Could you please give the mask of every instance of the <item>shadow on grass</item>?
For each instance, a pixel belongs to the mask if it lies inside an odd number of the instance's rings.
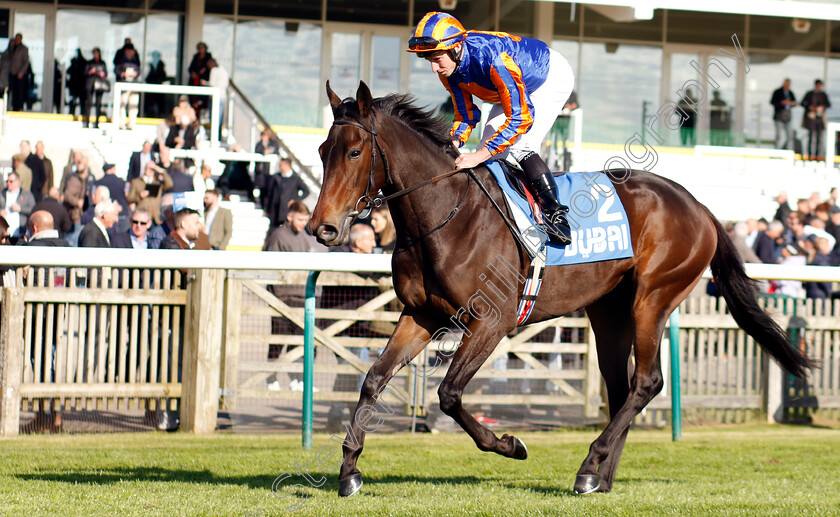
[[[221,476],[208,470],[169,469],[154,467],[96,469],[96,472],[84,472],[58,471],[22,474],[11,474],[16,478],[27,481],[39,481],[75,484],[105,485],[123,482],[172,482],[217,485],[238,485],[253,488],[271,490],[274,480],[283,473],[268,475],[236,476]],[[551,486],[549,482],[530,481],[514,481],[491,476],[481,477],[470,475],[444,476],[404,475],[389,475],[378,477],[369,476],[364,478],[368,486],[406,484],[412,483],[434,485],[460,485],[481,486],[491,484],[499,484],[510,490],[525,490],[539,494],[554,496],[577,496],[570,488],[560,488]],[[324,474],[319,471],[311,471],[304,475],[294,474],[284,482],[283,486],[301,484],[308,487],[313,483],[307,480],[320,480]],[[337,493],[338,487],[337,474],[326,475],[327,481],[315,490],[325,493]]]
[[[124,468],[97,468],[95,472],[77,471],[47,471],[36,473],[12,474],[12,476],[25,481],[36,481],[59,482],[74,484],[81,484],[104,485],[122,482],[172,482],[221,485],[239,485],[251,488],[263,488],[270,489],[274,480],[281,473],[273,474],[242,476],[221,476],[208,470],[196,470],[170,469],[155,467],[129,467]]]

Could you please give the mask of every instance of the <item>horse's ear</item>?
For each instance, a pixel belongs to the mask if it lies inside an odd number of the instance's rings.
[[[341,103],[341,99],[337,95],[331,88],[328,79],[326,82],[326,90],[333,112],[334,112]]]
[[[364,81],[361,81],[356,95],[359,109],[361,117],[367,117],[370,113],[373,102],[372,94]]]

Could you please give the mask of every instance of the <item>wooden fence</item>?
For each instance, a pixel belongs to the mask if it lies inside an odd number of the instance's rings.
[[[307,272],[198,269],[183,273],[176,269],[46,268],[17,269],[15,281],[0,290],[0,433],[17,434],[21,410],[113,410],[155,408],[159,402],[181,411],[181,429],[207,433],[216,428],[217,413],[277,404],[300,408],[303,343],[302,293]],[[840,420],[840,302],[763,300],[785,328],[793,315],[799,317],[796,341],[821,364],[805,382],[793,382],[767,359],[752,339],[737,327],[719,298],[691,297],[681,306],[680,357],[683,407],[688,423],[753,421],[766,416],[799,420],[817,415]],[[603,419],[603,401],[592,332],[584,315],[580,314],[524,327],[504,339],[467,389],[464,403],[476,406],[513,406],[528,414],[559,406],[572,409],[579,418],[565,422],[574,424]],[[315,402],[345,408],[357,401],[360,379],[386,343],[401,310],[389,276],[324,273],[319,281],[320,299],[316,315]],[[406,401],[406,412],[422,415],[437,405],[437,387],[446,369],[445,361],[436,372],[429,370],[443,344],[435,342],[389,385]],[[638,422],[657,425],[668,422],[670,393],[665,392],[654,400]],[[667,343],[663,343],[663,371],[668,373]]]

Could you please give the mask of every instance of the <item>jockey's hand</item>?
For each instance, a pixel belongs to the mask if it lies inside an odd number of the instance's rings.
[[[462,154],[455,160],[456,167],[459,169],[476,167],[491,157],[491,153],[484,146],[475,152]]]

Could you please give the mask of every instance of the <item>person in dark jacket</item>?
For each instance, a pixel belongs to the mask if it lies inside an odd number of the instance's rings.
[[[107,66],[101,57],[101,52],[99,48],[93,48],[93,59],[87,62],[85,69],[85,88],[86,94],[83,111],[83,127],[89,127],[89,121],[91,102],[95,102],[96,116],[93,127],[98,128],[99,119],[102,113],[101,106],[102,98],[103,94],[106,90],[104,85],[107,84]],[[110,89],[110,85],[106,88]]]
[[[32,213],[28,222],[28,226],[30,237],[26,244],[30,246],[65,247],[70,247],[68,242],[60,236],[58,230],[54,228],[54,223],[52,215],[43,209]]]
[[[270,178],[269,194],[268,203],[266,209],[266,214],[270,219],[273,226],[278,226],[284,223],[289,209],[289,205],[292,201],[305,199],[309,194],[309,189],[297,173],[292,170],[291,161],[285,158],[280,161],[279,168],[279,172]]]
[[[63,204],[61,198],[61,193],[57,187],[52,187],[49,192],[49,195],[43,199],[34,206],[33,211],[45,211],[51,214],[53,223],[53,228],[59,232],[62,237],[73,229],[73,222],[67,210]]]
[[[767,230],[759,233],[753,245],[753,249],[762,263],[769,264],[777,264],[777,242],[784,233],[784,227],[780,221],[774,220],[769,225]]]
[[[86,79],[85,72],[87,61],[82,54],[81,49],[77,49],[76,55],[72,59],[69,67],[67,71],[67,85],[69,92],[69,113],[75,118],[76,106],[78,103],[80,116],[82,113],[86,95]]]
[[[110,199],[119,204],[121,208],[118,219],[118,230],[125,231],[129,228],[128,220],[131,214],[129,205],[126,198],[126,182],[116,175],[116,168],[114,164],[106,163],[103,166],[104,175],[101,179],[97,181],[97,186],[103,186],[107,188],[110,194]]]

